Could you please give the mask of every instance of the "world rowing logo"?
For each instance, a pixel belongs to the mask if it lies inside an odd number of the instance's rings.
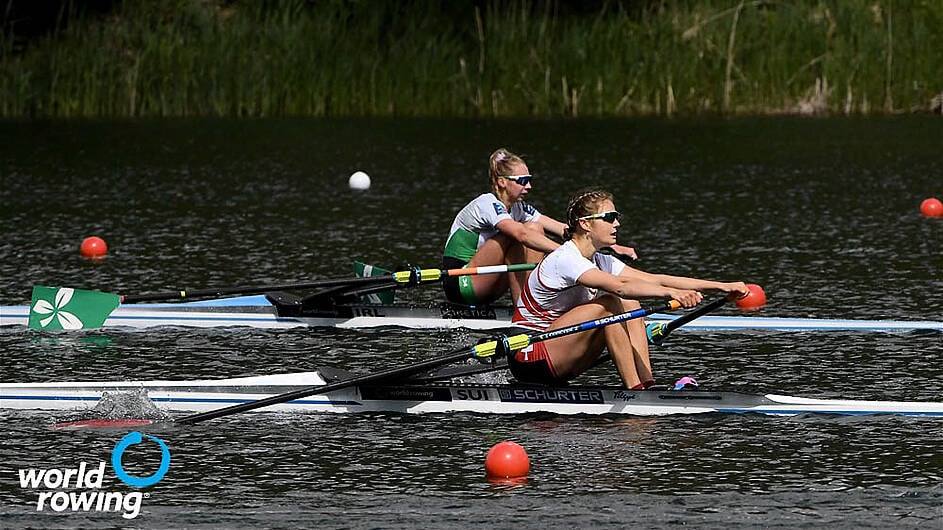
[[[122,457],[126,449],[131,445],[142,443],[143,437],[141,433],[136,431],[128,434],[121,439],[112,451],[111,462],[117,477],[128,485],[133,487],[142,488],[156,484],[161,480],[169,469],[170,461],[170,453],[165,443],[160,439],[156,437],[148,435],[147,437],[158,444],[161,450],[161,460],[157,471],[148,476],[142,477],[136,477],[129,474],[124,470],[122,462]]]
[[[102,491],[106,465],[106,461],[100,461],[96,467],[82,460],[76,468],[19,469],[20,487],[37,491],[36,511],[45,511],[47,507],[56,512],[73,511],[122,512],[122,518],[133,519],[139,515],[143,498],[149,497],[149,493],[138,491]],[[141,444],[145,438],[140,432],[131,432],[123,437],[114,447],[111,454],[111,463],[116,477],[127,485],[137,489],[155,485],[163,479],[169,469],[171,459],[170,452],[163,440],[147,434],[146,438],[159,445],[161,458],[157,471],[149,475],[140,477],[129,474],[123,467],[122,459],[125,452],[133,445]]]

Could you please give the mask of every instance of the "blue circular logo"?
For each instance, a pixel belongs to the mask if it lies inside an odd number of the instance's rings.
[[[171,458],[169,450],[162,440],[153,436],[147,435],[148,438],[158,443],[161,448],[161,460],[160,465],[157,471],[151,475],[143,477],[137,477],[130,475],[124,471],[122,464],[122,457],[125,450],[130,446],[134,444],[138,444],[143,441],[143,437],[140,432],[134,431],[124,436],[116,445],[113,450],[111,460],[112,466],[117,477],[129,486],[141,488],[153,485],[159,482],[164,476],[169,468]]]

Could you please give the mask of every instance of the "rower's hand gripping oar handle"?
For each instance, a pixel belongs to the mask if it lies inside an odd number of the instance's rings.
[[[679,327],[721,307],[729,300],[726,296],[712,301],[684,315],[678,317],[666,324],[661,322],[651,323],[645,328],[649,343],[660,346],[667,338],[670,333]]]

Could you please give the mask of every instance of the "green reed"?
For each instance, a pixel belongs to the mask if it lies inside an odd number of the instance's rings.
[[[943,97],[943,4],[933,0],[856,0],[611,2],[594,13],[560,14],[568,7],[555,2],[493,2],[480,10],[469,2],[360,2],[352,0],[217,3],[189,0],[126,0],[105,16],[81,16],[80,4],[66,4],[69,23],[18,52],[7,34],[0,43],[0,115],[8,117],[279,116],[593,116],[791,113],[873,114],[931,110]]]

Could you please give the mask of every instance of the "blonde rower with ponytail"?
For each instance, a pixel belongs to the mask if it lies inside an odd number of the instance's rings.
[[[562,237],[565,224],[543,214],[525,201],[532,187],[533,178],[524,159],[504,148],[493,151],[489,159],[489,181],[491,191],[480,195],[465,206],[454,219],[443,254],[444,269],[538,262],[547,253],[556,249],[560,244],[547,236]],[[453,302],[472,305],[491,303],[509,291],[514,302],[517,298],[529,272],[450,277],[443,283],[447,299]],[[634,250],[627,246],[618,251],[634,256]]]

